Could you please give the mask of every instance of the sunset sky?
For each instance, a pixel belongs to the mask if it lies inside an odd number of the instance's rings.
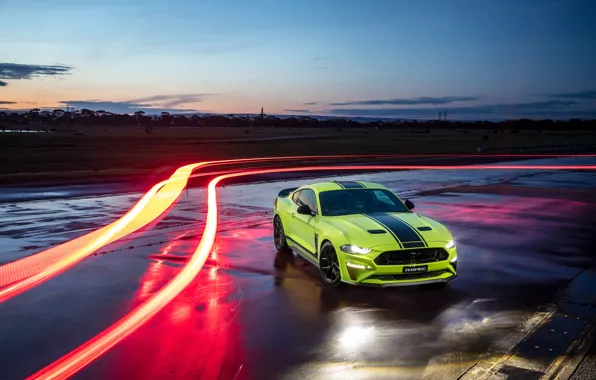
[[[436,117],[438,111],[447,111],[451,119],[526,117],[596,117],[596,2],[589,0],[201,0],[0,0],[0,108],[19,109],[72,107],[131,113],[139,109],[151,112],[171,112],[258,113],[263,105],[267,114],[285,114],[390,117]]]

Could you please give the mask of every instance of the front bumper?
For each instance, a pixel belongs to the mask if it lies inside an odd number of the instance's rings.
[[[342,267],[342,281],[356,285],[362,285],[386,287],[398,286],[419,285],[449,282],[457,277],[457,255],[456,248],[448,249],[448,259],[441,261],[417,264],[397,265],[377,265],[374,260],[377,255],[370,255],[363,256],[347,254],[343,254]],[[404,272],[404,267],[426,267],[428,270],[421,272]]]
[[[356,285],[376,287],[392,287],[409,286],[422,285],[442,283],[446,283],[455,279],[458,277],[457,274],[453,274],[453,275],[446,278],[440,278],[428,280],[423,280],[414,282],[410,281],[388,282],[377,284],[365,282],[357,283],[353,283]]]

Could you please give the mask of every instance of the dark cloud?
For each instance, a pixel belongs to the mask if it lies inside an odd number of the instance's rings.
[[[8,86],[7,85],[7,83],[3,81],[0,81],[0,87]]]
[[[145,103],[150,104],[155,106],[168,107],[166,108],[177,107],[183,105],[186,103],[193,103],[202,101],[205,97],[215,95],[213,94],[202,94],[196,93],[194,94],[176,94],[158,95],[147,97],[130,100],[128,102],[135,103]]]
[[[582,117],[594,114],[592,110],[582,111],[571,110],[568,108],[578,103],[574,101],[551,100],[549,101],[485,105],[462,107],[420,108],[341,108],[331,109],[326,112],[334,115],[355,116],[386,117],[428,117],[432,118],[437,116],[438,111],[446,111],[449,116],[455,117],[459,116],[471,118],[473,116],[494,118],[516,116],[522,117],[526,116],[555,117],[573,117],[583,115]]]
[[[319,103],[317,102],[306,102],[302,104],[306,105],[316,105]]]
[[[548,94],[548,96],[556,98],[561,98],[578,99],[587,100],[596,99],[596,91],[583,91],[585,92],[567,93]]]
[[[331,68],[330,64],[329,66],[330,61],[330,57],[326,56],[318,56],[320,57],[315,57],[311,59],[311,62],[312,66],[308,68],[311,70],[324,71],[332,69]]]
[[[311,113],[311,111],[306,109],[285,109],[284,112],[299,113]]]
[[[182,113],[197,112],[197,110],[182,107],[186,103],[193,103],[202,101],[206,96],[210,96],[215,94],[204,94],[194,93],[192,94],[163,94],[121,101],[83,100],[75,100],[61,101],[62,106],[71,106],[79,109],[84,108],[95,110],[103,110],[115,113],[133,113],[140,110],[150,114],[163,112],[178,113]]]
[[[1,101],[0,99],[0,104],[16,104],[16,102],[10,101]]]
[[[446,104],[459,101],[472,101],[477,100],[480,98],[474,97],[449,96],[451,97],[421,97],[406,99],[393,99],[371,100],[356,101],[346,102],[330,103],[330,105],[335,106],[362,105],[418,105],[429,104],[433,105]]]
[[[31,79],[43,76],[60,76],[68,74],[72,69],[72,67],[61,65],[34,65],[28,64],[6,63],[0,63],[0,79],[10,79],[14,80],[23,79]],[[6,85],[6,82],[2,82],[4,86]]]
[[[130,114],[139,111],[143,111],[148,114],[157,114],[162,112],[177,113],[194,113],[199,111],[192,109],[177,108],[163,107],[155,107],[151,104],[147,103],[140,103],[128,101],[110,101],[88,100],[83,101],[79,100],[64,100],[60,102],[62,107],[70,106],[76,109],[84,109],[82,108],[90,109],[95,111],[102,110],[109,112]]]
[[[500,104],[484,106],[479,107],[490,107],[493,111],[498,112],[506,110],[531,111],[532,110],[556,110],[566,108],[577,104],[577,101],[565,100],[551,100],[547,101],[531,102],[526,102],[507,104]],[[465,106],[460,108],[466,108]]]
[[[338,109],[331,109],[326,112],[334,115],[355,116],[365,116],[402,117],[425,116],[436,116],[438,111],[438,110],[426,108],[342,108]],[[446,109],[450,114],[458,113],[459,114],[463,114],[486,113],[486,111],[490,111],[490,109],[482,109],[479,107],[472,107],[464,109],[457,109],[452,108]],[[442,112],[445,109],[441,109]]]

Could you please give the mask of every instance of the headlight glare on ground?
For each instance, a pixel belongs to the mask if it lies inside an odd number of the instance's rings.
[[[341,333],[339,337],[339,341],[343,349],[346,349],[350,351],[355,350],[363,349],[369,344],[373,343],[374,340],[375,330],[373,326],[366,327],[357,325],[349,327]]]
[[[355,245],[347,244],[341,246],[340,249],[344,252],[351,254],[367,254],[372,251],[371,250],[370,248],[363,248]]]
[[[446,249],[449,249],[454,247],[455,245],[455,244],[454,240],[450,240],[445,246]]]

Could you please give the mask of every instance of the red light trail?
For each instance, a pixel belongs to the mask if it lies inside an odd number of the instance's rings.
[[[136,203],[134,207],[118,220],[102,228],[80,237],[38,253],[10,263],[0,266],[0,302],[3,302],[42,283],[64,271],[102,247],[132,233],[145,226],[156,219],[174,203],[186,186],[188,180],[194,170],[210,166],[257,162],[282,161],[304,159],[327,159],[353,157],[349,156],[339,155],[337,156],[300,156],[235,159],[203,162],[183,166],[176,170],[170,178],[155,185]],[[354,157],[379,157],[384,155],[356,156]]]
[[[298,160],[327,159],[389,158],[438,157],[559,157],[596,156],[594,155],[558,155],[546,154],[534,155],[512,154],[480,155],[476,154],[458,155],[418,155],[380,154],[378,155],[339,155],[317,156],[298,156],[234,159],[196,163],[180,167],[170,178],[155,185],[139,200],[131,210],[118,220],[104,227],[85,235],[36,254],[0,266],[0,302],[5,301],[42,283],[64,271],[102,247],[132,233],[145,226],[156,219],[172,205],[184,189],[193,171],[199,168],[217,165],[227,165],[243,163],[253,163]],[[410,169],[438,168],[430,166],[409,166]],[[198,174],[191,177],[203,175]]]
[[[151,298],[130,312],[118,321],[90,340],[51,364],[32,375],[27,379],[66,379],[78,372],[111,348],[130,335],[161,310],[188,286],[201,270],[211,251],[215,240],[218,220],[216,187],[219,182],[226,179],[250,175],[289,172],[312,171],[383,170],[417,170],[421,169],[432,170],[596,170],[596,165],[474,165],[470,166],[464,165],[439,166],[423,165],[356,165],[354,166],[332,166],[298,167],[250,170],[221,175],[211,180],[208,186],[207,203],[208,207],[206,221],[202,237],[198,246],[182,270]],[[186,169],[184,183],[190,176],[192,169]],[[188,165],[180,169],[194,166]]]

